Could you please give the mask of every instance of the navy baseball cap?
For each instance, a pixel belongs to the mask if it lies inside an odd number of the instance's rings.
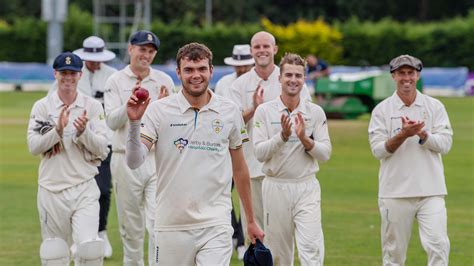
[[[263,243],[258,239],[256,239],[256,244],[251,244],[248,248],[244,255],[244,260],[243,258],[244,266],[273,266],[273,261],[271,251],[263,245]]]
[[[149,44],[153,45],[157,51],[160,45],[160,41],[156,35],[149,31],[143,30],[141,31],[135,32],[130,38],[130,44],[142,46],[143,45]]]
[[[68,70],[76,72],[80,72],[82,71],[83,63],[81,58],[77,55],[73,53],[69,52],[64,52],[57,56],[54,61],[53,65],[53,69],[57,71],[64,71]]]

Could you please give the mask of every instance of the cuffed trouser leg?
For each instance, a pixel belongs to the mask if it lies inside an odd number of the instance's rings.
[[[262,194],[262,184],[264,177],[255,177],[250,179],[251,189],[252,205],[256,223],[262,228],[264,224],[263,203]],[[240,200],[241,219],[242,227],[246,245],[250,244],[250,240],[248,236],[247,227],[247,220],[245,216],[245,212],[242,204]]]

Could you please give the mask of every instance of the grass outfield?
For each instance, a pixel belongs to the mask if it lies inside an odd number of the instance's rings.
[[[380,265],[380,222],[377,204],[377,181],[378,163],[370,153],[367,134],[369,115],[355,121],[329,121],[330,133],[333,146],[333,154],[330,161],[321,165],[321,171],[318,176],[322,189],[322,208],[326,250],[325,255],[325,265]],[[0,93],[0,265],[39,265],[40,230],[36,204],[38,158],[29,154],[26,145],[26,131],[28,116],[34,101],[42,97],[45,93],[16,92]],[[473,164],[474,152],[474,97],[467,98],[441,98],[442,102],[446,105],[454,131],[454,142],[451,152],[443,158],[449,194],[446,199],[448,211],[448,231],[451,242],[450,265],[474,265],[474,168]],[[122,249],[118,229],[114,203],[109,216],[108,232],[114,251],[113,257],[105,261],[104,265],[122,265]],[[406,265],[426,265],[426,256],[420,244],[416,227],[413,231]],[[234,258],[231,265],[243,265]]]

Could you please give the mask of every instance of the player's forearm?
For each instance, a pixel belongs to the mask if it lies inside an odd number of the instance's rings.
[[[135,169],[142,165],[146,158],[146,156],[149,151],[147,146],[141,142],[140,137],[140,125],[141,121],[137,120],[135,121],[130,121],[130,125],[128,137],[126,145],[126,158],[127,164],[131,169]]]
[[[247,167],[243,168],[233,172],[233,176],[235,185],[240,199],[242,203],[247,220],[248,223],[251,223],[255,221],[253,212],[251,196],[250,181],[249,173]]]
[[[394,153],[404,142],[408,137],[404,134],[401,132],[389,139],[385,142],[385,149],[390,153]]]
[[[253,117],[255,113],[255,109],[254,108],[250,108],[250,109],[244,111],[243,114],[244,123],[247,124]]]
[[[431,150],[432,151],[442,154],[447,154],[451,148],[452,144],[452,135],[448,134],[431,134],[429,132],[424,142],[420,144],[424,147]]]
[[[81,143],[88,151],[96,156],[103,161],[107,156],[109,151],[105,128],[104,124],[101,129],[104,129],[101,131],[94,132],[88,127],[86,127],[85,131],[77,138],[77,142]],[[100,128],[99,126],[96,127]]]
[[[28,147],[31,154],[35,155],[39,155],[44,153],[49,150],[62,139],[54,128],[51,128],[53,129],[43,135],[37,133],[32,130],[31,129],[28,133]]]
[[[285,142],[282,138],[280,133],[278,133],[271,138],[267,140],[260,141],[257,136],[257,134],[255,134],[254,142],[255,152],[256,157],[258,161],[263,162],[270,160],[275,153],[281,149]]]

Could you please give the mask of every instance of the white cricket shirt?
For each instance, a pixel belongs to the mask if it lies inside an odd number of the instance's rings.
[[[407,108],[396,92],[376,106],[372,113],[369,128],[369,140],[372,152],[376,158],[380,160],[379,181],[379,198],[388,198],[421,197],[436,195],[447,195],[441,154],[445,154],[451,149],[453,132],[444,105],[438,100],[423,94],[417,91],[415,102]],[[401,116],[405,116],[412,120],[425,122],[424,130],[428,131],[428,139],[420,145],[418,136],[409,137],[393,154],[385,150],[385,142],[400,132],[402,127]]]
[[[181,91],[176,94],[152,103],[148,107],[142,119],[142,125],[141,136],[155,143],[156,173],[157,171],[156,213],[155,228],[161,231],[184,230],[203,228],[224,224],[230,224],[232,168],[229,149],[238,149],[247,138],[242,116],[236,105],[229,100],[215,94],[208,90],[211,95],[210,102],[199,110],[193,109]]]
[[[256,72],[254,67],[248,72],[237,78],[232,84],[230,97],[238,106],[241,111],[248,110],[253,107],[253,95],[257,88],[258,84],[259,84],[263,87],[264,91],[263,97],[265,102],[273,100],[277,98],[281,95],[281,85],[279,81],[280,69],[277,65],[267,80],[260,78]],[[250,140],[252,141],[243,144],[244,151],[244,155],[248,165],[251,178],[263,176],[262,165],[256,158],[254,152],[254,147],[252,139],[253,137],[253,118],[247,122],[247,129]],[[311,96],[307,87],[304,85],[302,90],[300,93],[301,99],[311,101]]]
[[[319,171],[319,166],[317,161],[327,161],[331,153],[331,147],[326,116],[322,108],[308,101],[301,101],[297,108],[290,113],[279,97],[269,102],[262,104],[258,107],[254,116],[254,121],[253,142],[257,159],[263,163],[263,171],[266,176],[278,178],[291,179],[303,178],[314,174]],[[306,151],[303,145],[295,133],[295,118],[300,112],[304,119],[306,135],[315,141],[312,150]],[[284,142],[281,137],[281,114],[289,115],[292,122],[292,132],[287,142]]]
[[[223,96],[227,98],[230,98],[230,94],[232,83],[237,79],[237,75],[236,72],[233,72],[233,73],[223,76],[217,83],[215,87],[214,92],[218,95]]]
[[[129,64],[127,67],[115,73],[107,80],[104,98],[104,104],[107,120],[107,124],[114,132],[112,140],[112,148],[114,152],[125,152],[125,147],[129,126],[127,112],[127,103],[131,95],[137,81],[137,77],[131,70]],[[162,85],[166,86],[170,95],[174,92],[174,84],[170,76],[161,71],[150,68],[149,75],[141,81],[141,87],[147,89],[152,100],[152,101],[158,99],[160,89]]]
[[[39,167],[39,185],[44,188],[50,191],[57,192],[82,183],[91,179],[98,173],[97,165],[100,165],[100,161],[106,158],[108,153],[106,133],[107,127],[105,121],[105,116],[101,104],[96,100],[79,92],[75,101],[69,108],[70,112],[68,124],[64,129],[62,139],[58,134],[55,128],[58,121],[60,112],[64,105],[56,92],[54,92],[35,102],[31,112],[28,128],[28,146],[31,153],[35,155],[43,155]],[[74,120],[83,114],[85,109],[87,112],[88,122],[85,131],[78,137],[76,137],[77,131],[73,124]],[[60,153],[51,157],[48,152],[55,144],[60,142],[62,146]],[[51,128],[48,132],[47,128]]]

